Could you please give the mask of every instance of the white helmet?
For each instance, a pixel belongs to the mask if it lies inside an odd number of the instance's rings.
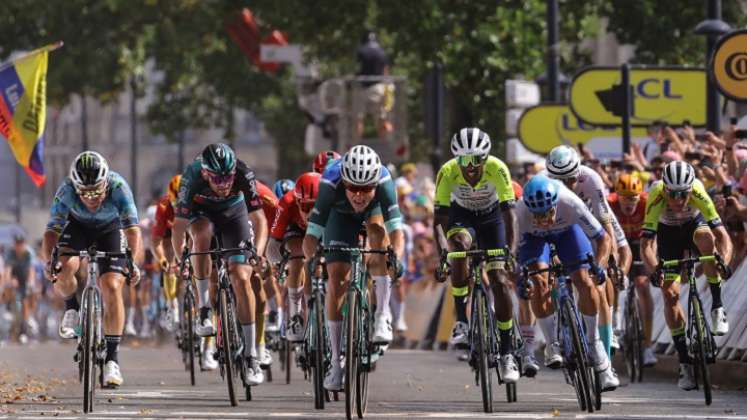
[[[663,172],[663,181],[667,189],[674,191],[682,191],[691,189],[695,178],[693,167],[689,163],[682,161],[672,161],[665,166]]]
[[[369,185],[378,182],[381,170],[381,162],[379,157],[373,149],[364,145],[357,145],[350,149],[342,158],[341,172],[343,180],[351,185],[362,186]]]
[[[459,132],[455,133],[451,140],[451,151],[454,156],[487,156],[491,149],[491,141],[488,134],[478,128],[471,127],[461,129]]]
[[[69,176],[75,188],[78,189],[97,186],[106,181],[109,173],[109,168],[107,163],[103,156],[97,152],[93,151],[84,151],[75,158],[70,168],[70,172]]]
[[[550,176],[557,179],[564,179],[578,176],[580,164],[580,158],[574,148],[563,145],[555,147],[551,150],[546,159],[546,168]]]

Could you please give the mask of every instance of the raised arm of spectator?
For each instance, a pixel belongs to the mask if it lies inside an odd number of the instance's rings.
[[[671,148],[682,156],[689,150],[685,143],[681,140],[679,136],[674,129],[668,126],[665,129],[665,136],[671,141],[670,146]]]
[[[728,167],[729,175],[738,180],[741,174],[738,173],[739,169],[739,162],[735,152],[734,147],[738,142],[736,135],[736,127],[732,124],[724,135],[725,151],[725,159]]]
[[[632,144],[631,146],[632,154],[635,159],[643,168],[648,167],[649,163],[644,154],[642,149],[639,144]]]

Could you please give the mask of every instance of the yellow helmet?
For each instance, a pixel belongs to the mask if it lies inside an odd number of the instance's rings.
[[[615,184],[615,190],[617,194],[627,196],[633,196],[641,194],[643,191],[643,185],[640,179],[637,175],[624,173],[619,176]]]
[[[169,201],[173,204],[175,204],[177,199],[178,192],[181,178],[181,175],[175,175],[170,181],[168,186],[167,193]]]

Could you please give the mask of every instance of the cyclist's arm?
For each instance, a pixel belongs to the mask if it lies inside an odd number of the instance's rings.
[[[640,251],[642,260],[648,272],[654,272],[658,263],[658,258],[655,247],[656,241],[656,237],[654,236],[651,237],[645,236],[641,238],[640,247]]]
[[[45,262],[49,262],[54,248],[57,244],[61,233],[67,221],[70,211],[70,207],[66,204],[71,197],[71,194],[75,194],[72,185],[66,180],[58,189],[55,195],[50,211],[50,216],[43,238],[40,258]]]
[[[144,258],[144,253],[142,247],[142,238],[140,228],[137,224],[123,229],[126,237],[128,245],[131,250],[133,258],[135,264],[142,265]]]
[[[164,261],[168,261],[164,247],[164,240],[166,225],[166,207],[163,203],[159,203],[156,212],[154,225],[151,230],[151,248],[156,261],[162,266]]]
[[[612,245],[613,241],[610,235],[603,232],[595,239],[596,245],[596,263],[599,267],[606,268],[608,264],[609,256],[612,250]]]
[[[442,166],[437,175],[436,182],[436,190],[434,204],[435,208],[434,213],[433,237],[436,238],[438,237],[436,229],[440,225],[445,235],[448,233],[448,224],[451,192],[454,187],[448,179],[448,170],[446,166]],[[449,251],[447,250],[439,250],[439,242],[437,239],[436,243],[436,247],[439,252]]]
[[[404,256],[404,234],[402,230],[402,216],[399,207],[394,183],[390,175],[381,180],[377,188],[377,197],[381,207],[387,233],[398,259],[402,260]]]
[[[261,256],[265,254],[268,235],[268,229],[267,220],[263,211],[262,208],[259,208],[249,213],[249,219],[252,223],[255,235],[255,245],[257,254]]]
[[[712,228],[713,233],[715,237],[715,243],[717,251],[723,258],[726,265],[731,261],[733,248],[731,240],[729,235],[723,225]]]
[[[175,216],[171,239],[175,255],[180,256],[185,244],[187,229],[189,225],[189,219],[192,213],[193,201],[195,193],[195,186],[197,183],[197,177],[201,176],[193,163],[186,168],[182,175],[180,186],[177,196],[177,202],[174,210]]]
[[[171,240],[175,255],[181,255],[182,249],[185,247],[186,233],[189,222],[188,219],[176,216],[174,221],[174,225],[172,229],[172,233]]]
[[[729,264],[732,254],[732,244],[727,231],[723,226],[714,204],[710,197],[707,193],[702,183],[696,179],[691,195],[691,200],[695,206],[701,213],[711,229],[715,237],[715,241],[716,249],[720,255],[724,258],[725,263]]]
[[[607,234],[601,224],[594,216],[581,199],[573,193],[566,189],[561,189],[561,199],[565,204],[573,207],[575,217],[575,221],[588,237],[596,243],[596,264],[600,267],[607,268],[609,256],[612,250],[612,242],[614,237]]]
[[[517,237],[516,214],[514,208],[516,198],[513,189],[510,172],[506,164],[501,159],[491,159],[488,164],[495,165],[490,171],[495,170],[494,175],[490,177],[495,186],[505,225],[507,244],[512,252],[516,251]]]
[[[618,254],[619,258],[618,261],[618,265],[622,272],[627,275],[629,273],[632,262],[632,251],[630,247],[629,243],[625,246],[618,248]]]
[[[307,260],[310,260],[315,254],[319,244],[319,238],[310,234],[306,234],[304,237],[302,246],[304,255]]]
[[[512,253],[515,253],[517,249],[517,229],[518,231],[517,223],[517,219],[515,211],[512,206],[502,210],[502,214],[504,222],[506,229],[506,233],[507,245]]]

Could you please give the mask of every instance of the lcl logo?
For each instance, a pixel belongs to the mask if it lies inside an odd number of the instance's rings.
[[[731,78],[737,81],[742,81],[747,80],[747,52],[744,51],[740,52],[736,52],[730,55],[725,61],[724,66],[724,70],[727,75]]]

